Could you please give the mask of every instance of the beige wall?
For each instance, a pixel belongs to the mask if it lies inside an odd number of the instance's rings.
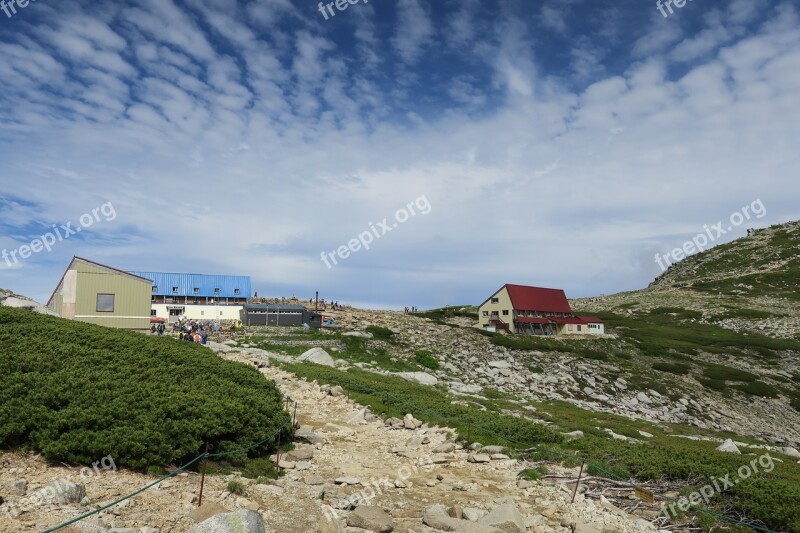
[[[489,322],[493,313],[497,313],[499,319],[508,324],[511,332],[515,334],[514,319],[514,312],[512,303],[509,295],[507,289],[504,287],[491,296],[478,310],[478,316],[479,322],[478,327],[482,327]],[[492,303],[490,298],[498,298],[498,303]],[[509,315],[503,315],[502,310],[507,310]],[[484,316],[484,312],[488,312],[488,316]]]
[[[54,299],[53,307],[62,317],[112,327],[128,329],[148,329],[150,324],[150,307],[151,285],[149,281],[141,279],[75,259],[67,271]],[[110,312],[97,311],[97,294],[114,294],[114,310]]]

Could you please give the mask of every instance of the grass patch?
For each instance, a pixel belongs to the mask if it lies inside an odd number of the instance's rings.
[[[704,367],[703,374],[706,378],[719,381],[751,382],[755,382],[758,378],[756,375],[746,371],[718,364],[708,364],[705,369]]]
[[[241,496],[244,496],[246,493],[246,488],[243,482],[236,480],[229,480],[226,487],[228,492]]]
[[[678,375],[684,375],[689,374],[691,368],[689,365],[680,363],[667,363],[659,362],[653,364],[652,367],[655,370],[666,372]]]
[[[375,339],[390,341],[395,334],[395,332],[388,328],[378,326],[370,325],[365,328],[368,333],[372,334]]]
[[[698,381],[705,387],[711,390],[721,392],[727,390],[727,385],[725,381],[713,379],[706,379],[700,378]]]
[[[735,385],[732,387],[747,394],[761,397],[772,398],[777,398],[779,394],[779,390],[774,386],[758,381],[755,381],[744,384]]]
[[[437,370],[440,366],[439,361],[434,357],[433,357],[432,353],[426,350],[417,350],[415,353],[415,361],[422,366],[429,369],[433,370]]]

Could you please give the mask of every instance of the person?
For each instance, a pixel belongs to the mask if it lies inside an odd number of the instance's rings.
[[[154,335],[156,331],[156,325],[154,324],[152,324],[150,329],[151,331],[151,335]]]

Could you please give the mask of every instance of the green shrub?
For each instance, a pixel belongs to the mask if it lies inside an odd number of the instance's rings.
[[[230,480],[227,484],[227,490],[232,494],[241,495],[239,496],[244,496],[246,492],[246,487],[241,481],[237,480]]]
[[[733,387],[748,394],[761,397],[773,398],[777,398],[779,393],[778,389],[768,384],[758,381],[754,381],[746,384],[734,385]]]
[[[523,479],[531,481],[539,481],[542,477],[550,472],[545,465],[539,465],[532,469],[530,468],[522,470],[517,476],[519,479]]]
[[[205,347],[165,337],[154,337],[2,307],[0,313],[0,447],[26,447],[41,453],[49,460],[86,464],[110,454],[118,465],[141,469],[173,463],[182,464],[200,454],[205,443],[213,444],[215,452],[231,452],[265,441],[259,448],[233,454],[228,460],[241,461],[250,456],[267,455],[281,431],[285,442],[291,430],[290,415],[283,410],[283,399],[279,389],[252,367],[223,360]]]
[[[544,369],[540,366],[532,365],[528,365],[528,370],[532,373],[538,374],[540,373],[544,373]]]
[[[689,373],[691,367],[688,365],[680,363],[664,363],[660,362],[658,363],[654,363],[651,367],[655,370],[671,373],[679,375],[685,375]]]
[[[731,381],[752,382],[757,380],[758,376],[746,371],[718,364],[709,364],[703,371],[704,376],[710,379],[722,381]]]
[[[800,395],[799,395],[790,399],[790,405],[796,410],[800,412]]]
[[[378,326],[370,325],[365,328],[367,332],[372,334],[375,339],[384,340],[390,341],[395,333],[395,332],[388,328]]]
[[[700,378],[698,381],[704,386],[712,390],[718,391],[722,391],[726,390],[727,386],[725,381],[712,379],[706,379]]]
[[[437,370],[440,366],[439,362],[429,351],[425,350],[419,350],[415,352],[415,358],[416,362],[422,366],[432,370]]]

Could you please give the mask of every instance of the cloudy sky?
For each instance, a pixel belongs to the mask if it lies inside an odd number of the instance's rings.
[[[645,287],[661,271],[653,255],[666,253],[720,220],[725,224],[719,243],[744,235],[746,229],[800,218],[800,0],[696,0],[662,15],[654,1],[538,0],[359,0],[342,10],[306,0],[141,0],[113,1],[38,0],[0,13],[0,248],[10,252],[67,223],[82,230],[22,260],[0,259],[0,286],[45,301],[73,254],[124,269],[250,275],[258,295],[314,295],[372,307],[432,306],[480,302],[505,282],[564,288],[571,298]],[[759,200],[766,210],[728,231],[730,215]],[[344,258],[333,252],[367,231],[374,242]]]

